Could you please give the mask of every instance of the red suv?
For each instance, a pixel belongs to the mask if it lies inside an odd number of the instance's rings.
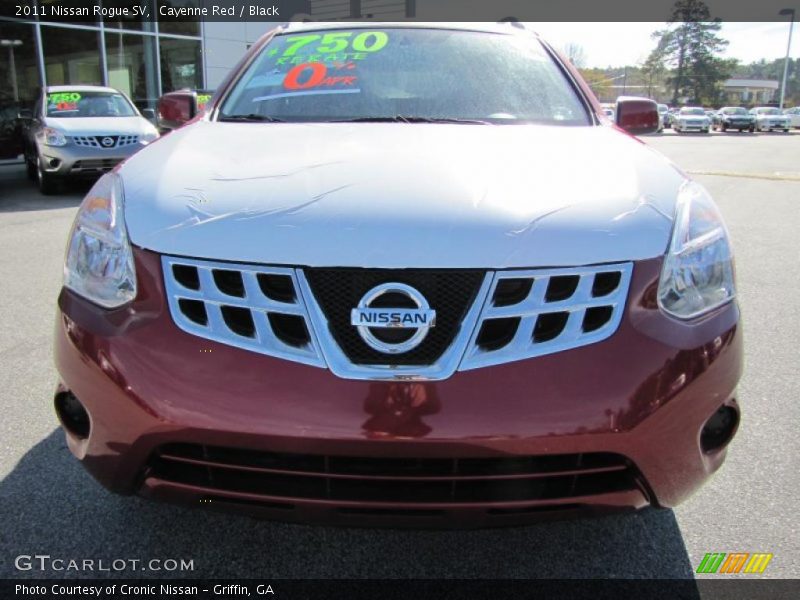
[[[674,506],[688,497],[721,465],[740,418],[735,394],[742,367],[742,343],[729,238],[718,210],[706,190],[630,134],[658,130],[657,104],[647,99],[621,98],[611,123],[575,70],[538,36],[512,25],[294,24],[272,31],[253,47],[212,99],[203,114],[130,158],[89,191],[70,233],[54,343],[60,379],[54,402],[73,454],[112,491],[290,520],[417,526],[490,526],[564,515]]]

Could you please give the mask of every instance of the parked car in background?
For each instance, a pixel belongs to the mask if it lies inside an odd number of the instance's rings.
[[[791,120],[790,116],[783,114],[780,109],[773,107],[754,107],[750,112],[755,117],[755,128],[759,131],[769,131],[780,130],[788,133],[791,125]]]
[[[673,118],[673,127],[677,133],[694,132],[709,133],[711,125],[711,120],[707,115],[705,110],[701,107],[682,107],[679,111]]]
[[[291,23],[258,40],[203,113],[100,179],[77,211],[67,250],[54,337],[59,383],[53,402],[71,451],[93,475],[114,492],[238,511],[279,519],[413,527],[510,525],[537,519],[673,506],[685,500],[721,466],[740,419],[735,390],[742,370],[743,343],[736,296],[732,248],[719,210],[707,190],[634,136],[658,130],[657,103],[645,98],[618,98],[613,128],[579,73],[537,35],[509,24]]]
[[[175,129],[203,112],[213,95],[213,91],[205,90],[182,89],[165,94],[159,98],[157,106],[157,118],[158,128],[161,133],[166,133]]]
[[[657,107],[659,115],[660,122],[660,126],[659,131],[663,131],[664,128],[670,127],[669,118],[669,107],[665,104],[658,104]]]
[[[679,112],[681,108],[675,107],[669,110],[667,117],[669,127],[674,128],[675,119]]]
[[[712,125],[713,129],[724,132],[730,129],[734,129],[740,132],[745,131],[755,132],[755,117],[742,107],[722,107],[712,116]]]
[[[24,133],[24,152],[29,176],[36,181],[41,193],[48,194],[57,192],[63,180],[72,177],[98,176],[108,171],[160,136],[154,125],[145,118],[126,95],[115,89],[96,86],[50,86],[42,89],[36,100],[31,116]]]
[[[795,107],[784,110],[784,115],[789,116],[790,120],[790,126],[797,129],[800,129],[800,107]]]
[[[23,134],[26,120],[30,118],[30,111],[25,111],[19,102],[10,97],[4,97],[0,95],[0,160],[18,159],[24,153]]]

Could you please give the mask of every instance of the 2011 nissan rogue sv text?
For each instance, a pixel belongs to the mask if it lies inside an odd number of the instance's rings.
[[[511,25],[297,24],[279,28],[257,43],[219,89],[203,115],[139,152],[96,184],[81,205],[68,243],[54,344],[60,377],[54,401],[71,450],[97,479],[113,491],[281,519],[356,524],[491,526],[553,516],[675,506],[699,487],[720,465],[740,420],[735,388],[742,369],[742,343],[729,238],[717,208],[705,189],[626,131],[656,131],[657,107],[651,100],[622,98],[611,124],[575,70],[536,35]]]

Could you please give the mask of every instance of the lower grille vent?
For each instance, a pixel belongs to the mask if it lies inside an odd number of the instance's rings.
[[[562,501],[587,496],[639,489],[636,469],[622,455],[599,453],[541,456],[445,459],[429,458],[367,458],[263,452],[188,444],[172,444],[160,448],[150,462],[149,476],[163,481],[203,488],[210,495],[223,492],[264,496],[265,500],[298,499],[323,499],[350,502],[423,503],[427,504]]]

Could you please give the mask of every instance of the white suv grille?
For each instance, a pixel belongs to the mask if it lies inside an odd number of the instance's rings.
[[[72,139],[76,146],[108,149],[121,148],[137,144],[139,140],[139,136],[135,135],[110,135],[106,136],[73,136]]]

